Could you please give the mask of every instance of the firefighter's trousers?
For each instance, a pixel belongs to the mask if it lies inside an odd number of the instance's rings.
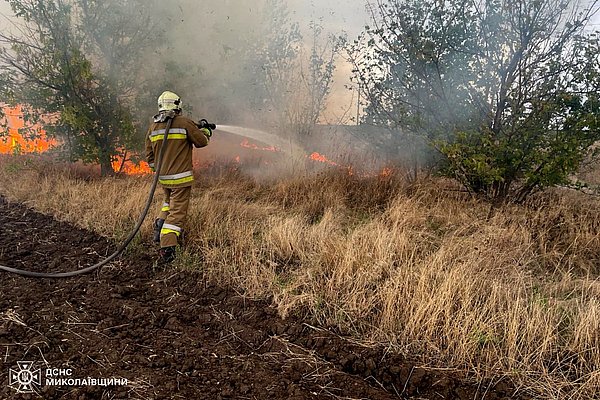
[[[165,195],[165,200],[162,206],[159,218],[166,220],[162,227],[160,237],[160,244],[161,248],[175,246],[178,244],[178,239],[181,235],[183,231],[183,225],[186,218],[190,200],[191,191],[191,187],[173,188],[163,188]]]

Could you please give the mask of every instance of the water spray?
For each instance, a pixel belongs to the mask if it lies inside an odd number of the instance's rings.
[[[293,141],[291,139],[288,141],[274,134],[264,131],[245,127],[228,125],[219,125],[219,130],[228,133],[266,143],[289,155],[294,160],[299,161],[303,160],[305,154],[306,154],[304,149]]]

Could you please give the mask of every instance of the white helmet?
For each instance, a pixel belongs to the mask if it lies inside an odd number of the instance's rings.
[[[176,94],[170,91],[165,91],[158,97],[158,106],[159,112],[164,111],[181,111],[182,105],[181,98]]]

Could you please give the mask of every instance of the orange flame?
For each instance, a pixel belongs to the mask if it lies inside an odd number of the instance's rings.
[[[313,152],[308,158],[312,159],[312,160],[324,163],[335,166],[339,166],[339,164],[335,163],[335,162],[328,159],[328,158],[321,154],[317,152]]]
[[[115,160],[111,163],[114,171],[123,173],[127,175],[144,175],[153,173],[148,163],[143,161],[137,164],[129,160],[125,160],[124,164],[122,156],[117,156]]]
[[[390,166],[383,167],[377,172],[355,171],[354,166],[348,165],[339,164],[329,159],[324,155],[317,152],[313,152],[312,154],[304,156],[307,158],[319,162],[327,164],[345,169],[348,176],[355,176],[363,178],[370,178],[374,177],[383,178],[388,178],[393,176],[395,172],[395,168]]]
[[[277,152],[280,150],[274,146],[262,147],[259,146],[255,144],[251,143],[246,139],[245,139],[239,144],[243,147],[256,150],[261,150],[266,151]]]
[[[385,167],[380,171],[379,176],[380,177],[388,177],[392,175],[393,171],[393,169],[389,167]]]
[[[2,107],[8,123],[8,136],[0,139],[0,154],[13,154],[36,153],[41,153],[45,152],[56,144],[56,142],[47,138],[45,131],[38,126],[28,127],[28,129],[35,129],[37,136],[35,139],[26,139],[19,133],[19,129],[25,128],[25,123],[23,118],[23,114],[21,106],[11,107],[6,106]]]

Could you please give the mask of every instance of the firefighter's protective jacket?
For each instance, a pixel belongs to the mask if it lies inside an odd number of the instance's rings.
[[[204,133],[204,129],[200,129],[191,119],[180,115],[176,115],[173,120],[168,137],[167,149],[162,160],[162,165],[159,178],[159,183],[166,188],[170,188],[187,187],[192,186],[194,180],[192,159],[193,147],[205,147],[208,143],[208,138]],[[165,134],[167,122],[154,122],[159,119],[155,117],[148,130],[145,141],[146,147],[146,157],[150,166],[154,168],[155,160],[158,164],[160,150]]]

